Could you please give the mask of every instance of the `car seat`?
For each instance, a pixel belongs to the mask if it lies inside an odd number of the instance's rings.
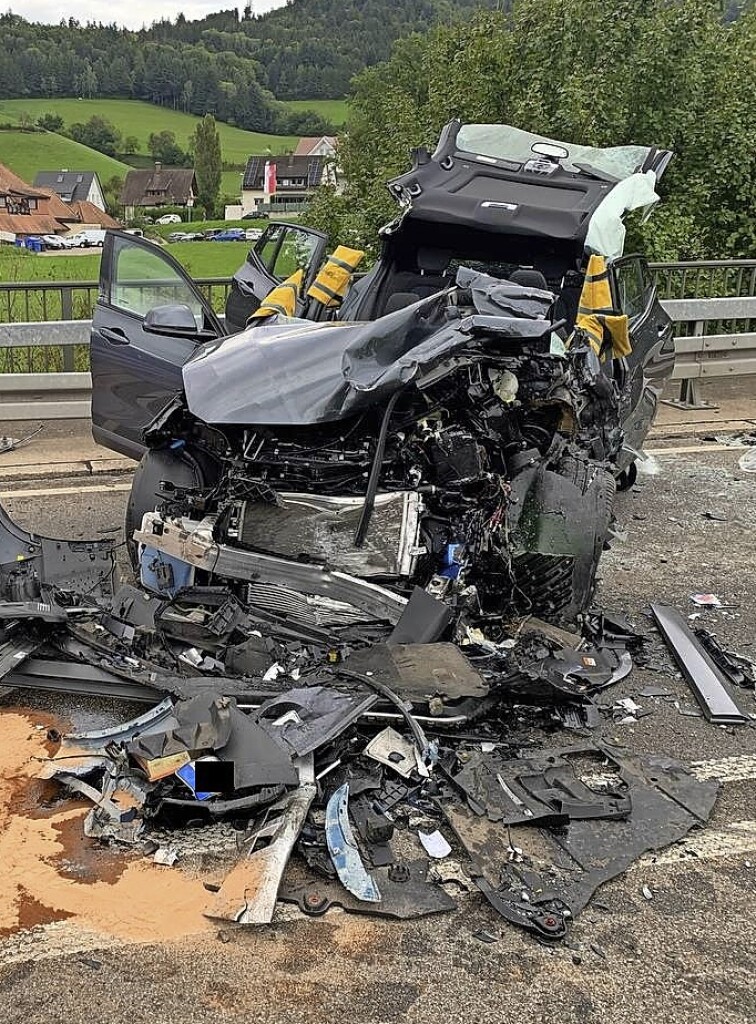
[[[419,301],[420,297],[413,292],[394,292],[387,300],[384,306],[382,315],[387,315],[414,304]]]

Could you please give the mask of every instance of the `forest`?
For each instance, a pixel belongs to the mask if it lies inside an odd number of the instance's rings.
[[[435,24],[451,24],[478,8],[496,6],[496,0],[367,0],[294,0],[280,8],[255,17],[251,7],[221,11],[194,22],[181,15],[174,21],[162,20],[136,33],[112,25],[82,24],[72,17],[53,26],[29,22],[10,12],[0,15],[0,99],[30,97],[134,98],[204,116],[208,112],[243,129],[280,134],[306,134],[326,130],[329,126],[310,112],[285,110],[275,99],[337,98],[346,95],[353,74],[388,58],[396,39],[427,30]]]
[[[384,183],[410,167],[410,148],[424,144],[432,150],[443,125],[454,116],[470,122],[506,123],[556,139],[599,146],[639,143],[671,149],[675,155],[659,187],[663,201],[645,226],[633,225],[628,244],[640,246],[655,260],[753,257],[756,251],[756,8],[753,3],[728,4],[713,0],[613,0],[610,13],[594,0],[514,0],[509,11],[481,12],[461,27],[443,26],[398,42],[389,61],[361,72],[353,83],[348,132],[342,141],[340,160],[347,181],[346,192],[338,196],[323,192],[309,213],[311,222],[336,236],[374,247],[378,228],[398,213]]]

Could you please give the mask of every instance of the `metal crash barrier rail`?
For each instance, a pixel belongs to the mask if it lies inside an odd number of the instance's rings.
[[[701,380],[756,374],[756,332],[749,330],[756,320],[756,295],[732,298],[680,299],[663,300],[663,305],[675,324],[676,362],[672,379],[682,382],[678,404],[688,408],[699,407],[698,385]],[[81,418],[90,415],[91,377],[88,372],[43,372],[39,373],[0,373],[0,418],[7,420],[51,418]],[[88,347],[91,320],[56,320],[44,322],[0,323],[0,350],[53,347],[63,349],[73,346]]]

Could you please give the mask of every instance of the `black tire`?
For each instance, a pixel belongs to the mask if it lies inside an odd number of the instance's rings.
[[[161,481],[169,481],[179,488],[206,488],[213,479],[213,465],[210,459],[200,452],[191,452],[186,449],[155,449],[145,453],[135,472],[125,514],[124,527],[127,552],[134,571],[138,570],[138,544],[132,539],[134,530],[140,527],[145,513],[154,510],[164,499],[160,492]]]
[[[612,520],[616,485],[613,475],[586,460],[566,456],[555,471],[575,486],[592,506],[591,516],[593,528],[593,537],[575,557],[556,555],[535,551],[526,553],[512,559],[512,575],[515,588],[513,598],[519,610],[551,620],[570,622],[590,604],[594,593],[596,573]]]

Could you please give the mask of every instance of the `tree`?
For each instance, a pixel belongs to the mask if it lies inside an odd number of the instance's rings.
[[[135,136],[128,136],[123,139],[123,152],[127,154],[137,154],[141,147],[140,140]]]
[[[87,99],[91,98],[97,94],[99,85],[97,77],[90,62],[86,60],[80,72],[74,79],[74,87],[78,95]]]
[[[191,108],[194,91],[194,85],[191,79],[185,81],[182,89],[181,98],[182,105],[185,112],[189,112]]]
[[[124,179],[116,174],[103,183],[103,192],[107,211],[111,216],[118,217],[120,212],[120,196],[124,183]]]
[[[46,131],[58,133],[63,129],[64,125],[63,118],[56,114],[48,112],[40,116],[37,120],[37,125]]]
[[[72,139],[109,156],[115,156],[121,147],[121,133],[111,122],[100,116],[94,115],[88,121],[83,123],[77,122],[71,125],[68,134]]]
[[[172,131],[162,130],[164,131],[151,133],[148,140],[148,149],[152,156],[167,166],[191,166],[191,156],[176,143],[175,135]]]
[[[209,215],[215,213],[218,203],[221,181],[222,161],[220,139],[214,116],[206,114],[196,127],[193,137],[193,149],[198,188],[198,199],[200,204],[205,207]]]

